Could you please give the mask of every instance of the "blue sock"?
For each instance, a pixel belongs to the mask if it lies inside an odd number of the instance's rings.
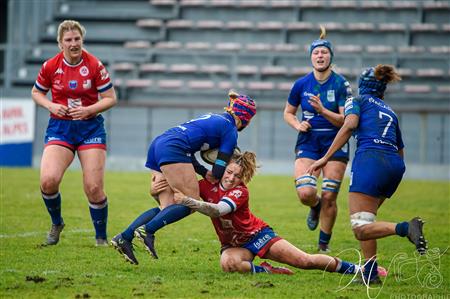
[[[321,202],[319,198],[318,204],[317,202],[316,206],[310,207],[317,213],[319,213],[321,209]]]
[[[346,261],[340,260],[336,268],[336,272],[343,274],[354,274],[356,270],[356,266],[352,263]]]
[[[255,265],[251,262],[249,262],[251,266],[251,272],[252,274],[261,273],[268,273],[268,272],[264,267]]]
[[[128,228],[121,233],[122,237],[126,240],[131,242],[132,241],[134,237],[134,233],[135,229],[142,225],[143,225],[151,221],[160,211],[159,207],[155,207],[143,213],[132,222],[128,227]]]
[[[328,245],[331,238],[331,234],[328,234],[326,233],[321,230],[320,229],[319,238],[319,245],[321,244]]]
[[[95,229],[96,234],[95,238],[98,239],[107,239],[106,228],[107,224],[108,210],[108,204],[106,196],[105,199],[102,201],[98,203],[89,203],[89,207],[92,221]]]
[[[378,276],[378,269],[377,261],[373,259],[372,259],[368,261],[367,261],[364,266],[364,278],[370,280]]]
[[[153,234],[160,229],[166,225],[173,223],[182,219],[191,214],[190,208],[183,205],[178,204],[174,204],[165,208],[158,213],[152,220],[145,225],[145,230],[149,233]]]
[[[54,194],[45,194],[45,193],[41,191],[42,197],[49,213],[53,224],[56,225],[60,225],[64,222],[61,216],[61,196],[59,192],[58,192]]]
[[[395,230],[396,234],[402,237],[403,237],[407,236],[409,227],[409,223],[407,222],[401,222],[396,225]]]

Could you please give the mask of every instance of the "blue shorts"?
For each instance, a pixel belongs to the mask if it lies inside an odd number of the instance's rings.
[[[154,139],[149,148],[147,155],[147,160],[145,164],[147,168],[161,172],[160,166],[167,164],[178,163],[192,163],[192,155],[188,141],[182,135],[178,135],[171,133],[166,132],[159,136]]]
[[[325,155],[332,143],[336,135],[336,131],[311,131],[311,130],[305,133],[303,132],[299,133],[295,149],[296,159],[301,158],[308,158],[314,160],[318,160]],[[349,159],[349,146],[347,142],[346,144],[333,155],[330,160],[333,161],[341,161],[347,163]]]
[[[261,230],[249,241],[240,247],[247,249],[254,254],[262,258],[267,252],[273,244],[283,239],[277,235],[270,227],[266,227]],[[226,246],[221,248],[221,254],[225,250],[230,247]]]
[[[106,133],[104,127],[104,118],[100,115],[87,120],[66,120],[50,118],[44,141],[45,146],[52,145],[60,145],[68,148],[74,151],[79,150],[77,151],[93,148],[98,148],[106,150]]]
[[[389,198],[393,195],[400,183],[405,170],[405,165],[403,160],[398,153],[374,150],[365,150],[367,151],[357,152],[353,161],[352,166],[349,192],[357,192],[380,198],[380,197]]]

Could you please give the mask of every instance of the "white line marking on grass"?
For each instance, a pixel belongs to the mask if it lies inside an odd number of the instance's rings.
[[[43,232],[42,231],[38,232],[36,231],[34,232],[28,232],[16,234],[0,234],[0,239],[3,238],[22,238],[26,237],[42,235],[46,235],[47,233],[47,231]],[[76,234],[89,233],[93,231],[92,229],[74,229],[72,230],[63,230],[64,234]]]

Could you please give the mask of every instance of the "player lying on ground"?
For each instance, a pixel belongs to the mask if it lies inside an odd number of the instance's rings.
[[[355,274],[360,267],[351,263],[323,254],[309,254],[297,248],[293,245],[280,237],[262,220],[254,216],[249,209],[249,192],[246,185],[252,178],[256,171],[256,155],[251,152],[234,154],[220,182],[212,183],[204,179],[199,181],[200,195],[204,201],[200,201],[187,196],[179,192],[175,192],[175,202],[181,204],[210,217],[221,243],[221,253],[220,264],[224,272],[293,274],[290,269],[282,267],[274,267],[265,261],[259,266],[252,263],[256,255],[264,259],[268,259],[302,269],[316,269],[348,274]],[[163,183],[153,186],[153,193],[156,194],[169,186]]]

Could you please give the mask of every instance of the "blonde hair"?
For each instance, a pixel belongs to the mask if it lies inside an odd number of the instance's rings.
[[[65,20],[59,24],[57,34],[57,41],[60,45],[62,42],[63,36],[65,32],[77,30],[81,35],[82,39],[84,39],[85,34],[86,36],[86,31],[84,27],[77,21],[71,20]]]
[[[321,32],[319,38],[320,39],[325,39],[325,38],[327,34],[325,27],[322,25],[320,25],[320,28]]]
[[[241,153],[236,153],[232,156],[230,164],[231,163],[235,163],[239,165],[242,169],[241,174],[242,180],[244,184],[248,184],[256,173],[257,165],[256,158],[256,154],[253,152],[247,151],[245,151]]]
[[[379,64],[375,67],[374,74],[376,79],[382,81],[387,82],[385,83],[397,82],[401,80],[401,76],[400,75],[396,70],[394,66],[390,65],[385,65]]]

